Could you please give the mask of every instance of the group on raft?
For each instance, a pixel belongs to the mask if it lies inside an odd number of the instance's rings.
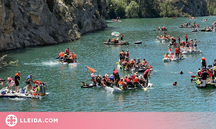
[[[134,59],[129,60],[129,51],[126,52],[126,54],[124,50],[122,50],[119,55],[120,61],[119,63],[122,68],[127,70],[139,68],[148,68],[152,69],[152,68],[151,64],[149,67],[147,62],[144,58],[143,60],[137,59],[138,60]]]
[[[120,22],[120,20],[121,22],[120,17],[115,18],[117,19],[112,19],[113,22]]]
[[[202,63],[201,69],[199,68],[196,74],[197,78],[201,81],[201,84],[206,84],[206,80],[210,80],[210,83],[216,83],[216,58],[213,62],[213,67],[212,69],[212,65],[208,66],[208,67],[207,69],[207,64],[206,59],[207,58],[203,57],[201,59],[201,65]]]
[[[158,27],[158,30],[166,31],[168,30],[164,27]]]
[[[59,58],[59,61],[64,62],[72,63],[76,63],[77,62],[76,59],[76,54],[73,52],[70,53],[70,52],[69,48],[66,48],[65,52],[60,52],[57,57],[58,60]]]
[[[213,31],[214,30],[214,26],[212,25],[210,29],[210,27],[206,27],[200,30],[203,31]]]
[[[108,39],[107,42],[110,43],[115,43],[113,44],[118,43],[119,43],[119,37],[115,38],[114,36],[112,40]],[[120,39],[122,42],[123,38],[123,34],[121,34],[121,39]]]
[[[194,41],[191,39],[188,41],[188,37],[189,38],[188,34],[186,34],[185,38],[185,42],[183,39],[182,42],[179,35],[178,38],[178,42],[175,41],[177,40],[173,37],[172,36],[170,45],[172,45],[176,48],[177,47],[183,48],[186,47],[188,49],[194,49],[192,50],[197,51],[197,41],[195,38]]]
[[[164,40],[165,41],[170,41],[171,39],[170,35],[167,35],[167,33],[165,31],[164,34],[159,36],[157,36],[156,40],[160,41]]]
[[[190,22],[187,22],[183,24],[179,27],[182,28],[186,27],[189,28],[198,28],[199,26],[200,25],[195,23],[197,22],[195,22],[191,25],[190,26]]]
[[[148,85],[148,79],[151,75],[151,70],[148,68],[144,73],[142,77],[142,75],[138,75],[137,72],[135,74],[131,75],[126,75],[124,78],[119,76],[119,74],[118,70],[114,69],[112,74],[109,77],[108,74],[106,74],[102,77],[101,75],[94,75],[94,73],[91,74],[91,80],[93,84],[93,85],[97,85],[95,84],[102,86],[112,86],[114,85],[122,89],[123,90],[129,87],[147,87]],[[86,85],[85,82],[82,82],[82,86],[84,86]]]
[[[38,80],[34,80],[34,81],[32,80],[33,76],[34,75],[29,74],[31,75],[28,75],[25,81],[26,85],[27,83],[27,88],[25,92],[26,95],[31,94],[32,96],[35,95],[35,96],[38,95],[38,94],[40,90],[40,84],[42,84],[42,82]],[[20,77],[21,73],[19,70],[15,75],[14,78],[10,77],[7,77],[7,85],[8,83],[7,87],[8,91],[7,89],[7,93],[19,93],[19,86],[21,83],[21,75]],[[1,79],[0,77],[0,86],[1,84],[3,89],[4,87],[4,85],[5,79]],[[13,89],[14,84],[16,86],[15,88],[15,92]],[[31,81],[34,85],[34,86],[31,85]]]

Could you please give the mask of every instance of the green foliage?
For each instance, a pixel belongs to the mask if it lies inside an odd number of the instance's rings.
[[[138,18],[139,9],[139,5],[134,1],[129,2],[131,3],[126,7],[126,17],[131,18]]]
[[[117,17],[121,17],[121,18],[125,17],[125,13],[126,15],[125,11],[126,7],[122,4],[118,4],[116,10],[115,8],[116,15]]]
[[[6,66],[10,65],[14,65],[18,66],[18,60],[14,61],[12,61],[7,59],[7,55],[2,55],[4,56],[0,57],[0,69]]]

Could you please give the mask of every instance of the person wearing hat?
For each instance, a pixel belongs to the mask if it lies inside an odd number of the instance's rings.
[[[206,68],[207,65],[206,58],[202,57],[201,60],[202,68]]]

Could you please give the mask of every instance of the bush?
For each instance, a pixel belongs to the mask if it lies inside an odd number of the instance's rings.
[[[139,9],[139,5],[134,1],[130,1],[132,2],[126,7],[126,11],[124,12],[126,12],[126,16],[129,18],[138,18]]]

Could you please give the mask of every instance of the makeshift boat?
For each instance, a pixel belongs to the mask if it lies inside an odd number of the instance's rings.
[[[58,57],[57,56],[56,61],[63,64],[64,65],[68,65],[73,67],[77,66],[77,62],[75,61],[72,60],[74,59],[69,59],[63,60],[63,57],[62,59]]]
[[[147,88],[153,87],[153,84],[149,82],[147,87],[140,86],[132,87],[127,87],[123,89],[120,88],[115,86],[114,87],[110,87],[106,86],[105,89],[107,92],[114,93],[119,93],[126,92],[138,89],[144,89],[145,90],[146,89],[147,91]]]
[[[185,55],[181,55],[181,57],[180,58],[170,57],[172,58],[167,57],[169,58],[166,57],[162,60],[165,62],[177,61],[184,60],[186,58]]]
[[[158,42],[170,42],[170,39],[167,39],[159,38],[155,40]]]
[[[196,29],[194,30],[191,31],[193,32],[198,32],[198,30]]]
[[[123,66],[118,63],[117,68],[120,69],[124,70],[125,71],[134,71],[139,72],[143,72],[147,69],[144,67],[138,67],[138,66],[134,68],[128,68]]]
[[[199,80],[197,76],[196,79],[194,82],[197,88],[216,88],[216,83],[212,83],[211,80],[211,78],[209,78],[206,80],[206,84],[202,84],[200,80]]]
[[[119,43],[108,42],[104,42],[105,45],[128,45],[130,44],[126,41],[119,41]]]
[[[184,54],[201,54],[203,52],[200,50],[196,51],[192,50],[193,51],[187,50],[182,52]]]
[[[45,91],[47,91],[47,85],[46,83],[42,83],[39,85],[40,89],[40,90],[38,94],[32,94],[34,95],[30,94],[27,94],[25,93],[27,88],[27,86],[23,88],[21,88],[17,91],[19,92],[14,93],[10,92],[8,94],[8,89],[6,88],[2,88],[0,91],[0,98],[27,98],[38,99],[42,99],[44,97],[49,95],[49,93]]]

